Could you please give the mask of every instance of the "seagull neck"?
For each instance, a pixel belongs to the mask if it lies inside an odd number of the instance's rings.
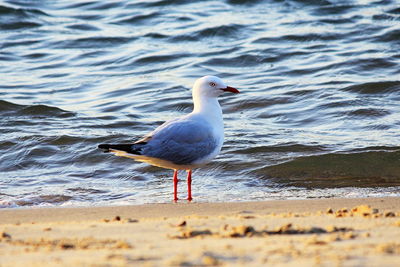
[[[217,98],[213,97],[202,96],[195,99],[194,100],[194,108],[193,113],[196,113],[207,114],[208,117],[222,118],[222,112]]]

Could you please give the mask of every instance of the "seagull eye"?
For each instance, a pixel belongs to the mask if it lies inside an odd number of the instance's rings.
[[[217,86],[216,85],[214,82],[210,82],[209,85],[213,87]]]

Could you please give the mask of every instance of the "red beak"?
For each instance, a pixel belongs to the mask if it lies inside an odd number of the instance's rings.
[[[221,90],[230,92],[235,93],[240,93],[240,91],[235,88],[228,86],[226,88],[222,88]]]

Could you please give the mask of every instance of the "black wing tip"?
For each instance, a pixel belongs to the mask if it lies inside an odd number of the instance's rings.
[[[108,144],[101,144],[97,146],[99,147],[97,148],[101,149],[105,152],[109,152],[110,150],[110,145]]]
[[[140,154],[140,152],[139,150],[134,148],[133,145],[134,144],[102,144],[98,145],[98,148],[103,150],[105,152],[109,152],[112,150],[117,150],[122,151],[133,154]]]

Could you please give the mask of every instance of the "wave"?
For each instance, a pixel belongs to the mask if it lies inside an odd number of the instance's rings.
[[[117,36],[93,36],[91,37],[86,37],[60,41],[56,41],[50,45],[57,48],[76,49],[85,49],[94,48],[100,46],[116,46],[123,45],[137,38],[133,37]]]
[[[283,153],[310,152],[321,152],[326,150],[327,148],[320,146],[305,145],[301,144],[287,143],[288,144],[284,144],[272,146],[256,146],[254,147],[252,146],[241,149],[231,151],[233,152],[231,153],[242,154],[249,154],[270,153],[277,153],[275,152]]]
[[[28,197],[21,199],[14,199],[10,198],[10,200],[4,200],[0,201],[0,208],[9,208],[26,207],[35,206],[50,207],[60,205],[72,199],[72,197],[67,195],[59,195],[55,194],[57,195],[43,195],[32,197]]]
[[[14,30],[26,28],[32,28],[42,26],[41,17],[49,16],[47,13],[39,9],[31,8],[20,8],[9,6],[4,5],[0,5],[0,30]]]
[[[136,25],[144,24],[153,19],[162,15],[163,14],[157,11],[158,12],[153,12],[146,14],[139,14],[131,15],[126,17],[120,18],[113,23],[117,24],[125,24],[138,26]]]
[[[368,151],[349,153],[332,153],[312,156],[300,157],[288,162],[272,166],[268,166],[255,171],[256,175],[263,179],[270,179],[281,184],[311,188],[357,187],[400,186],[400,147],[393,147],[381,151],[373,149]]]
[[[400,88],[400,81],[385,81],[381,82],[374,82],[358,84],[343,88],[342,90],[356,93],[361,94],[379,94],[392,93],[399,92]]]
[[[167,39],[171,42],[178,43],[184,42],[182,43],[188,42],[201,41],[207,38],[218,38],[223,39],[227,38],[230,39],[234,39],[246,32],[246,26],[238,24],[231,24],[227,25],[223,25],[211,27],[206,27],[196,31],[191,32],[187,32],[180,34],[176,35],[172,35]],[[185,17],[181,17],[182,20]]]
[[[21,105],[2,100],[0,100],[0,113],[2,116],[6,116],[10,117],[15,116],[34,116],[57,117],[62,118],[71,117],[75,116],[75,113],[68,111],[55,107],[44,105]]]
[[[29,17],[30,14],[38,15],[42,15],[49,16],[47,13],[39,9],[29,8],[18,8],[9,6],[1,5],[0,6],[0,14],[3,15],[9,15],[25,17]]]

